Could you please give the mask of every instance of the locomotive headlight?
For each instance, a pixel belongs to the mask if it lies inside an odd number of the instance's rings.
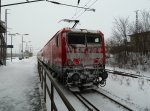
[[[80,63],[79,59],[74,59],[73,62],[75,65],[79,65]]]
[[[99,58],[95,58],[97,59],[94,59],[94,64],[99,64],[100,63],[100,59]]]

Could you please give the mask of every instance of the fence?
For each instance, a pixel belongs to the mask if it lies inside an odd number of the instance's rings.
[[[75,111],[75,110],[71,104],[69,102],[60,89],[57,83],[53,78],[50,72],[39,59],[38,62],[38,70],[41,83],[41,87],[44,95],[44,101],[46,104],[46,92],[47,92],[51,101],[51,111],[58,111],[58,110],[54,101],[54,88],[55,88],[60,97],[66,106],[69,111]],[[46,79],[47,81],[46,77],[47,78],[50,80],[51,84],[51,88],[49,88]]]

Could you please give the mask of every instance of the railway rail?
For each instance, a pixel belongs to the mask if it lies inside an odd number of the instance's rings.
[[[72,93],[77,97],[80,102],[84,104],[85,108],[86,106],[88,110],[91,111],[100,111],[97,107],[88,100],[83,96],[82,97],[81,93],[77,92]]]
[[[134,110],[125,105],[120,102],[119,102],[116,100],[101,92],[97,90],[93,89],[93,91],[101,95],[102,95],[115,103],[128,110],[128,111],[132,111]]]
[[[90,111],[102,111],[97,107],[92,103],[92,102],[87,99],[81,94],[83,92],[73,92],[74,96],[77,97],[78,100]],[[94,92],[99,94],[105,97],[114,103],[115,103],[125,109],[129,111],[133,111],[133,109],[132,109],[126,105],[125,105],[122,103],[121,103],[118,101],[110,97],[106,94],[103,93],[95,89],[92,89],[92,94]]]
[[[144,76],[145,75],[135,74],[124,72],[114,70],[106,69],[107,72],[111,74],[114,74],[124,76],[135,78],[142,78],[146,80],[150,81],[150,77]]]

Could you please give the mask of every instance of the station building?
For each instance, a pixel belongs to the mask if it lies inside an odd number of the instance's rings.
[[[4,36],[6,32],[6,28],[4,22],[2,21],[0,21],[0,65],[6,65],[6,51],[7,47]]]

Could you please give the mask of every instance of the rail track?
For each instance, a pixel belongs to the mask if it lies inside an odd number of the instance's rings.
[[[83,96],[82,97],[81,93],[77,92],[79,93],[75,92],[73,94],[77,97],[80,102],[83,103],[84,106],[87,107],[88,110],[91,111],[100,111],[97,107],[88,100]]]
[[[105,70],[111,74],[114,74],[124,76],[135,78],[142,78],[146,80],[150,81],[150,77],[144,76],[145,75],[135,74],[124,72],[113,70],[107,69]]]
[[[94,105],[94,104],[84,97],[84,94],[83,96],[81,92],[73,92],[74,96],[77,97],[78,100],[90,111],[101,111],[99,108]],[[129,107],[123,104],[112,98],[97,90],[93,89],[91,90],[92,92],[90,93],[96,93],[101,95],[108,99],[114,103],[115,103],[128,111],[132,111],[134,110]]]
[[[128,111],[132,111],[134,110],[129,107],[114,99],[103,93],[97,90],[93,89],[92,88],[93,91],[107,98],[113,102],[128,110]]]

